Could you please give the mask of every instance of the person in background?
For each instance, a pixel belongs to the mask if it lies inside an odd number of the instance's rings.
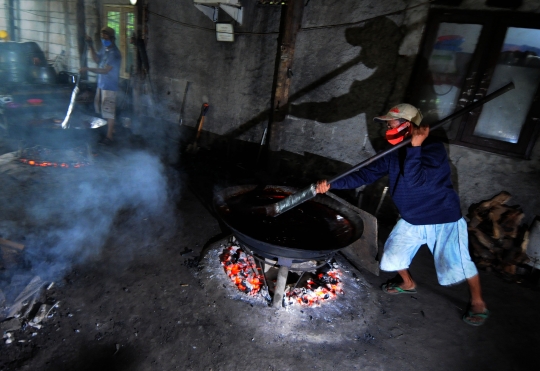
[[[97,74],[97,88],[94,103],[95,109],[97,113],[107,120],[108,127],[106,137],[101,140],[100,144],[108,145],[113,143],[114,130],[116,107],[116,98],[119,87],[119,79],[121,64],[121,54],[115,43],[115,30],[105,25],[101,30],[101,36],[102,48],[96,53],[91,37],[87,36],[86,39],[88,45],[94,62],[98,64],[98,68],[81,67],[80,72],[90,71]]]
[[[399,211],[401,218],[394,227],[385,244],[380,266],[383,271],[397,271],[402,280],[402,283],[386,283],[382,285],[383,292],[392,295],[417,293],[417,285],[408,271],[410,263],[421,246],[425,243],[433,253],[438,280],[441,285],[451,285],[467,281],[471,294],[469,308],[462,318],[465,323],[475,326],[483,325],[490,313],[482,297],[478,272],[469,255],[467,225],[461,213],[460,202],[451,182],[451,172],[445,148],[441,142],[428,137],[429,133],[429,126],[421,125],[422,115],[417,108],[409,104],[400,104],[390,109],[386,115],[373,119],[387,125],[386,140],[395,146],[406,138],[411,137],[410,144],[386,155],[368,166],[330,184],[326,180],[318,181],[316,189],[317,193],[324,193],[331,189],[353,189],[365,184],[371,183],[384,176],[389,174],[389,187],[393,200]]]

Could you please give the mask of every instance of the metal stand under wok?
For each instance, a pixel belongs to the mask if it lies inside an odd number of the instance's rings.
[[[271,301],[271,306],[279,308],[283,305],[283,301],[285,297],[285,290],[288,277],[289,271],[301,272],[300,276],[293,287],[293,291],[300,282],[306,272],[319,269],[328,264],[334,258],[335,252],[330,254],[325,257],[325,260],[317,261],[317,265],[307,266],[304,264],[312,260],[303,260],[301,261],[283,257],[277,257],[277,260],[273,260],[259,256],[247,246],[241,243],[238,243],[244,252],[254,258],[257,269],[259,269],[257,262],[262,266],[260,266],[262,273],[263,281],[267,292],[270,292],[266,277],[266,273],[265,266],[268,265],[278,269],[277,280],[274,290],[274,295]]]

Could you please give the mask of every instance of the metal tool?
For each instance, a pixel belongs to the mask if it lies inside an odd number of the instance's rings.
[[[302,203],[311,199],[317,195],[315,182],[308,187],[300,191],[289,196],[278,202],[262,207],[263,211],[268,215],[274,217],[295,207]],[[515,88],[514,82],[508,84],[479,100],[455,112],[431,126],[430,130],[436,129],[448,122],[479,107],[497,97]],[[411,137],[402,142],[384,151],[377,154],[354,166],[350,169],[330,179],[326,182],[331,183],[348,175],[368,165],[394,151],[411,143]]]
[[[69,129],[69,122],[75,103],[76,97],[79,91],[79,83],[81,78],[81,74],[79,72],[76,76],[75,86],[72,92],[69,106],[65,117],[61,125],[62,129]],[[85,120],[90,122],[90,128],[97,128],[103,126],[107,124],[107,120],[97,117],[93,117],[86,115]],[[86,55],[87,49],[87,42],[84,45],[83,51],[81,54],[81,59]]]
[[[198,124],[197,129],[196,136],[193,142],[194,143],[189,144],[187,148],[186,147],[186,152],[191,153],[197,153],[199,148],[197,145],[198,140],[202,131],[203,123],[204,125],[205,116],[209,108],[209,104],[205,103],[203,103],[201,110],[200,118]]]
[[[182,126],[183,124],[185,109],[186,102],[187,96],[188,91],[191,84],[191,82],[187,80],[186,84],[183,97],[180,113],[179,121],[179,125]]]
[[[259,161],[264,145],[266,141],[268,127],[265,127],[261,140],[258,153],[255,164],[256,166],[259,162]]]

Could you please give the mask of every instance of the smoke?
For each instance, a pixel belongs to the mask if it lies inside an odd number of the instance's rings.
[[[120,153],[116,155],[103,153],[94,165],[76,169],[65,169],[31,168],[26,165],[25,172],[33,172],[32,176],[26,178],[24,183],[12,183],[10,187],[19,187],[11,193],[23,193],[25,197],[13,198],[9,210],[23,210],[22,220],[15,220],[18,228],[15,234],[24,236],[25,254],[33,273],[45,279],[54,280],[78,263],[100,258],[104,247],[114,248],[115,254],[127,257],[131,256],[134,249],[149,243],[165,233],[175,233],[175,204],[171,190],[170,179],[166,174],[166,168],[155,155],[140,151]]]

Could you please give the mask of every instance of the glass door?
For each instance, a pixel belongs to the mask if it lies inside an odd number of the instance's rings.
[[[474,53],[476,49],[482,28],[480,24],[443,23],[439,24],[436,36],[431,46],[431,51],[428,56],[427,70],[422,82],[421,91],[422,99],[418,102],[418,107],[423,113],[425,118],[431,122],[435,122],[448,116],[455,111],[465,78],[468,72]]]
[[[497,63],[487,92],[488,94],[513,81],[516,89],[507,93],[496,100],[485,104],[473,131],[474,137],[487,138],[510,143],[517,144],[529,110],[540,81],[540,29],[509,27],[501,50],[497,59]]]
[[[423,43],[408,90],[408,101],[420,108],[427,123],[433,124],[511,82],[515,84],[515,89],[454,120],[436,133],[449,139],[451,143],[510,156],[528,158],[540,131],[540,15],[511,12],[502,12],[447,10],[438,9],[430,12]]]
[[[136,23],[135,10],[133,6],[127,6],[105,5],[104,8],[105,12],[104,23],[115,30],[116,38],[116,44],[122,55],[121,71],[120,76],[123,78],[129,78],[135,62],[135,52],[134,47],[131,43],[131,39],[135,32]]]

